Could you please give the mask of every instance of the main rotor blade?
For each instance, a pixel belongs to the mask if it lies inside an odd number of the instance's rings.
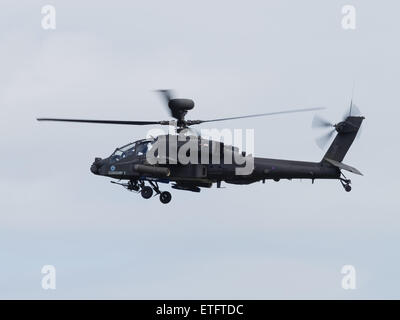
[[[159,89],[161,90],[156,90],[156,92],[158,92],[164,97],[167,102],[168,105],[169,100],[171,100],[172,99],[174,95],[172,90],[170,89]]]
[[[79,119],[72,119],[50,118],[37,118],[38,121],[48,121],[69,122],[86,123],[107,124],[129,125],[152,125],[159,124],[161,125],[168,124],[168,121],[132,121],[110,120],[101,120]]]
[[[334,125],[330,122],[317,115],[315,115],[312,122],[312,128],[322,128],[333,127]]]
[[[169,106],[169,102],[172,98],[173,100],[174,95],[173,91],[169,89],[162,89],[160,90],[156,90],[156,92],[160,93],[162,96],[165,102],[165,104],[171,117],[174,117],[173,112]]]
[[[315,108],[297,109],[289,110],[274,112],[265,113],[259,114],[247,115],[235,117],[222,118],[206,120],[193,120],[192,119],[191,124],[199,124],[209,122],[213,122],[231,120],[247,118],[250,118],[268,116],[282,114],[296,113],[313,111],[326,109],[322,108],[318,107],[320,108]]]
[[[328,143],[331,139],[335,131],[336,130],[331,130],[331,131],[316,139],[316,144],[322,149],[324,149]]]
[[[349,116],[360,116],[361,114],[361,112],[359,108],[352,102],[351,103],[349,109],[347,109],[345,114],[343,116],[343,120],[344,120]]]

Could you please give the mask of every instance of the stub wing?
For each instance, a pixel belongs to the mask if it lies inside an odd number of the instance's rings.
[[[324,160],[328,162],[334,166],[339,168],[340,169],[348,171],[352,173],[357,174],[363,176],[363,174],[357,169],[353,167],[337,161],[329,159],[330,158],[324,158]]]

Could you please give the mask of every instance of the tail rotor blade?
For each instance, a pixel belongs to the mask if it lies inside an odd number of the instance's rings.
[[[349,116],[361,116],[361,112],[359,108],[358,108],[352,101],[348,110],[346,110],[345,114],[343,116],[343,122]]]
[[[312,122],[312,128],[324,128],[333,127],[333,124],[330,122],[317,115],[315,115]]]
[[[360,139],[361,136],[363,131],[363,126],[361,126],[358,131],[356,137],[356,139]]]
[[[325,149],[326,146],[331,139],[335,131],[336,130],[331,130],[331,131],[316,139],[316,143],[321,149]]]
[[[361,114],[361,112],[359,108],[354,104],[352,104],[351,112],[351,116],[360,116]]]

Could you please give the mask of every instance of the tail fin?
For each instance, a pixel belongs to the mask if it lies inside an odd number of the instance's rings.
[[[361,126],[364,117],[358,116],[348,116],[344,121],[339,123],[335,125],[335,128],[338,133],[335,138],[325,155],[323,159],[328,159],[340,162],[342,162],[345,156],[352,144]]]

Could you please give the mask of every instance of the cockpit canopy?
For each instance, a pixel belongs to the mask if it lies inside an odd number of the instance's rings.
[[[133,142],[116,149],[110,157],[110,161],[112,162],[116,162],[124,159],[128,157],[137,156],[142,156],[146,154],[148,150],[152,148],[154,141],[155,140],[146,139]]]

